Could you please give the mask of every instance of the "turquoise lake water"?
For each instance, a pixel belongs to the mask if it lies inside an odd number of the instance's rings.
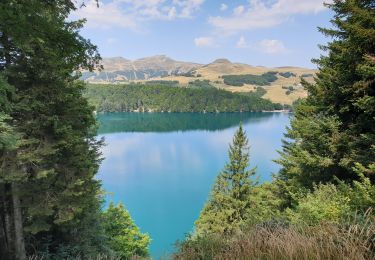
[[[206,200],[216,176],[226,163],[228,146],[238,125],[242,122],[247,133],[251,147],[250,152],[250,162],[252,167],[257,165],[257,173],[261,182],[270,181],[272,174],[278,172],[279,166],[271,160],[278,159],[277,150],[281,150],[281,140],[288,124],[290,115],[281,113],[257,113],[230,113],[212,114],[190,113],[111,113],[97,115],[100,123],[99,137],[104,137],[106,145],[102,149],[104,159],[99,170],[98,178],[102,180],[103,186],[106,191],[111,193],[108,198],[116,203],[122,201],[141,230],[149,234],[152,239],[150,250],[154,259],[160,258],[173,250],[175,241],[182,238],[192,230],[194,224]]]

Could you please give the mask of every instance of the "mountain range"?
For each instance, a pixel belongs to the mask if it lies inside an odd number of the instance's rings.
[[[116,82],[138,80],[143,80],[174,75],[183,75],[202,66],[201,64],[181,61],[176,61],[164,55],[157,55],[132,61],[121,57],[103,58],[102,63],[104,69],[103,71],[89,72],[82,72],[82,79],[83,79],[89,82]]]
[[[208,64],[202,64],[191,62],[177,61],[165,55],[158,55],[134,60],[130,60],[122,57],[102,58],[103,70],[91,72],[83,70],[81,79],[87,82],[97,84],[141,82],[154,81],[172,81],[177,82],[181,86],[187,86],[192,82],[199,80],[205,80],[210,82],[214,87],[221,88],[234,92],[246,92],[253,91],[259,86],[252,84],[244,84],[240,86],[227,85],[223,79],[226,75],[261,75],[265,73],[275,73],[278,78],[267,86],[262,86],[266,89],[266,93],[264,97],[280,103],[290,104],[297,99],[306,96],[306,91],[300,86],[300,80],[302,76],[309,81],[313,81],[313,76],[316,71],[312,69],[286,66],[282,67],[269,68],[261,66],[254,66],[242,63],[235,63],[223,58],[218,59]],[[293,92],[288,90],[293,85]]]

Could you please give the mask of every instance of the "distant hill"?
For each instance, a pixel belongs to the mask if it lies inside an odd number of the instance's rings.
[[[144,80],[172,75],[180,75],[185,74],[201,66],[200,64],[186,62],[176,61],[164,55],[158,55],[156,56],[148,57],[132,61],[121,57],[105,58],[101,61],[104,69],[103,71],[91,72],[86,71],[82,72],[82,79],[92,83],[115,82],[122,82],[140,80]]]
[[[178,61],[172,59],[164,55],[158,55],[131,61],[121,57],[103,58],[102,63],[104,70],[92,72],[82,71],[82,79],[90,83],[103,84],[110,83],[114,84],[119,83],[149,82],[171,81],[176,82],[180,86],[187,86],[198,79],[208,81],[213,86],[217,88],[224,89],[234,92],[248,92],[255,91],[257,87],[262,86],[266,91],[264,98],[270,99],[271,101],[286,104],[290,104],[299,98],[306,97],[307,93],[300,85],[300,81],[301,77],[311,82],[316,71],[311,69],[286,66],[282,67],[270,68],[239,63],[234,63],[224,58],[218,59],[208,64],[202,64],[190,62]],[[274,80],[264,83],[262,77],[271,74],[275,75]],[[253,80],[243,80],[249,78]],[[237,82],[233,85],[231,82]]]

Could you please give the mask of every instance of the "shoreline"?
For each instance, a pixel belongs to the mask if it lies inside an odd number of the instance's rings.
[[[251,111],[218,111],[214,112],[200,111],[154,111],[98,111],[94,110],[93,113],[94,115],[108,113],[145,113],[149,114],[156,113],[191,113],[210,114],[230,113],[293,113],[293,111],[289,110],[271,110]]]

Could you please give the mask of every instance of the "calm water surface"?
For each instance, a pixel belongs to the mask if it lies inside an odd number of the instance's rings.
[[[278,158],[277,150],[281,149],[281,140],[289,121],[289,115],[281,113],[234,113],[212,114],[186,113],[113,113],[98,115],[100,125],[99,136],[105,138],[106,146],[101,149],[105,158],[100,168],[98,178],[102,180],[104,188],[110,194],[107,201],[123,202],[142,232],[148,232],[152,239],[151,255],[156,259],[172,251],[174,242],[179,239],[183,239],[185,235],[192,230],[194,222],[197,218],[206,200],[216,176],[226,163],[228,146],[238,125],[242,122],[247,133],[251,147],[251,166],[257,166],[257,171],[260,181],[270,181],[272,173],[276,173],[279,167],[272,160]]]

